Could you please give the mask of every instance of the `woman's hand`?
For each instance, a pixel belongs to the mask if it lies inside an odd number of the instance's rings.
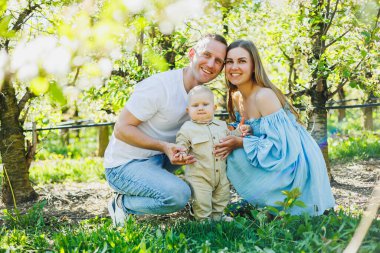
[[[225,138],[222,139],[220,143],[215,145],[214,148],[214,152],[215,156],[220,157],[223,159],[227,158],[227,157],[234,149],[239,148],[243,146],[243,138],[241,137],[234,136],[230,135]]]
[[[171,164],[176,165],[182,165],[191,164],[195,162],[196,161],[194,157],[192,155],[188,155],[185,148],[181,146],[171,143],[165,143],[164,146],[163,150],[170,160]]]

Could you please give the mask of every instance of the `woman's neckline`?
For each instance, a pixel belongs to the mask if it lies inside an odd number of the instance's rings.
[[[252,122],[261,120],[262,118],[266,118],[270,116],[275,115],[279,113],[285,109],[281,108],[279,110],[267,115],[259,117],[260,118],[252,118],[245,120],[248,121]]]

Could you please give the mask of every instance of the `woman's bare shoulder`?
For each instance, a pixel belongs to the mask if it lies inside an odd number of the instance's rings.
[[[276,94],[272,89],[268,88],[262,88],[257,92],[256,97],[256,105],[261,115],[264,116],[271,114],[277,111],[282,108],[281,102],[279,100]]]

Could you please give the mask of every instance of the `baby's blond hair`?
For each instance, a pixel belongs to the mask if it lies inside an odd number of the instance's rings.
[[[206,86],[202,85],[198,85],[191,89],[188,94],[188,103],[190,103],[193,96],[205,93],[209,94],[210,96],[211,101],[214,102],[214,95],[212,91]]]

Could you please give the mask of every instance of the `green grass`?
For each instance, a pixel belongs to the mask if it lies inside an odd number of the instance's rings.
[[[37,184],[57,183],[70,182],[91,182],[105,180],[103,163],[103,159],[99,158],[87,158],[83,159],[76,160],[68,159],[48,160],[42,161],[38,161],[32,164],[30,171],[30,175],[31,181]]]
[[[136,221],[132,216],[123,228],[114,229],[109,218],[95,218],[83,221],[77,224],[63,222],[53,217],[44,218],[44,201],[37,204],[24,215],[8,211],[0,215],[0,253],[7,250],[21,252],[126,252],[266,252],[342,252],[351,238],[360,219],[356,212],[341,211],[318,217],[285,215],[282,219],[268,220],[265,210],[249,209],[242,217],[238,216],[233,223],[202,223],[186,220],[158,220]],[[35,184],[104,181],[104,171],[101,158],[84,158],[94,153],[95,147],[94,142],[88,147],[88,140],[80,142],[67,148],[62,148],[59,140],[50,140],[45,143],[30,170],[30,178]],[[343,122],[341,126],[336,122],[330,123],[329,153],[333,162],[343,162],[375,158],[380,158],[380,137],[374,133],[362,132],[358,119],[354,122]],[[361,247],[359,252],[380,252],[380,220],[375,220]],[[341,132],[335,131],[336,127],[341,127]],[[61,159],[65,157],[77,159]]]
[[[35,158],[36,160],[59,159],[65,158],[74,159],[78,159],[91,156],[95,156],[97,150],[98,140],[97,141],[98,133],[98,128],[83,128],[76,130],[70,130],[63,134],[62,135],[62,131],[54,130],[47,132],[39,132],[39,140],[37,147],[37,152]],[[31,133],[27,133],[27,138],[30,139],[31,137]]]
[[[354,161],[367,160],[371,158],[380,158],[380,135],[375,134],[368,132],[363,132],[359,135],[346,136],[336,135],[329,139],[329,157],[334,163],[343,162]]]
[[[4,217],[5,223],[0,230],[0,252],[9,249],[20,252],[29,251],[78,252],[342,252],[348,243],[354,232],[360,217],[347,214],[342,211],[318,217],[311,217],[306,215],[296,216],[286,216],[282,219],[277,219],[270,221],[262,210],[252,209],[249,216],[243,217],[236,217],[233,223],[203,223],[185,220],[170,220],[162,221],[156,220],[136,221],[132,216],[122,228],[113,228],[109,218],[95,218],[83,221],[78,224],[67,224],[53,220],[44,220],[43,203],[39,203],[25,215],[18,215],[6,213]],[[376,220],[372,225],[361,247],[359,252],[379,252],[380,248],[378,241],[380,234],[380,221]]]

